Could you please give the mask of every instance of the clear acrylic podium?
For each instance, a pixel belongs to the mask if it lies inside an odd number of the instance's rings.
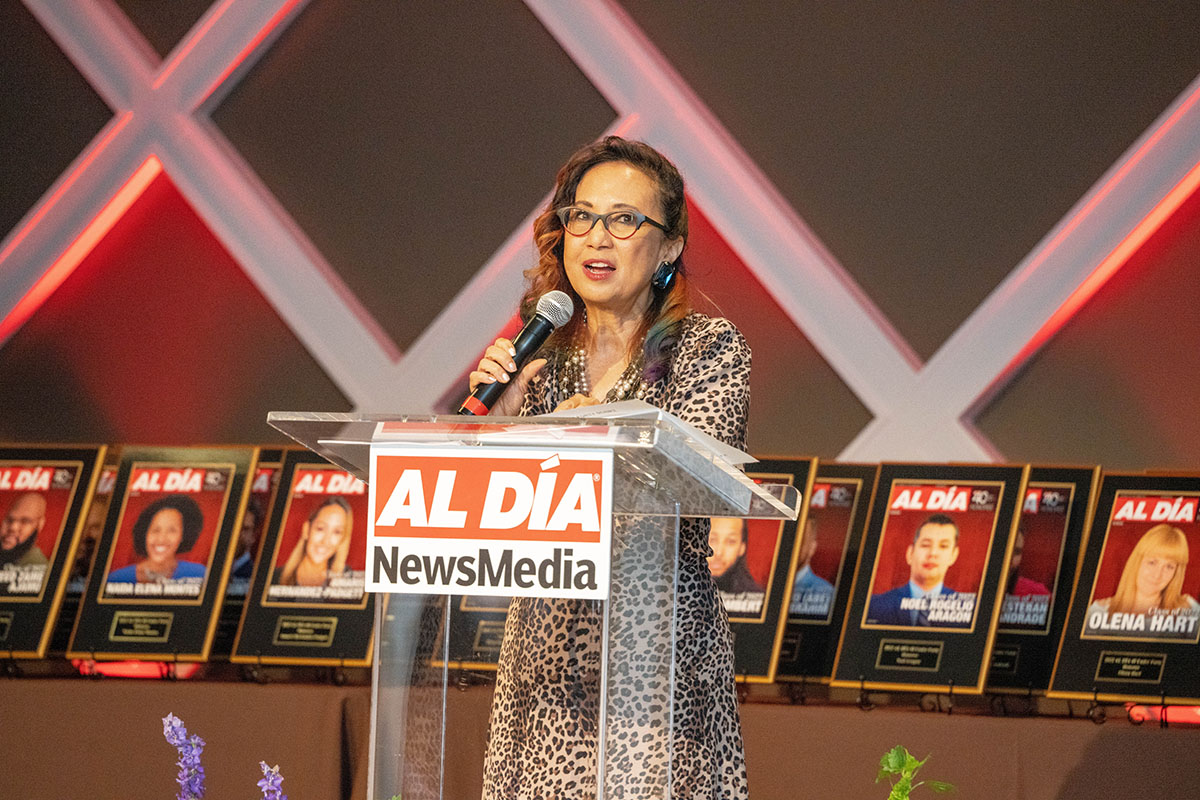
[[[705,438],[694,436],[674,418],[569,419],[558,416],[515,418],[274,412],[268,422],[297,441],[365,481],[368,476],[370,446],[382,422],[401,423],[405,443],[463,447],[609,448],[614,453],[613,532],[610,594],[607,601],[555,601],[595,616],[600,623],[598,664],[586,676],[589,686],[573,715],[595,733],[594,781],[580,797],[671,797],[672,728],[675,675],[675,596],[678,579],[680,517],[796,518],[801,502],[796,488],[782,484],[757,485]],[[449,646],[460,597],[396,594],[377,604],[368,795],[371,800],[440,800],[458,796],[446,781],[457,766],[446,759],[456,731],[447,729],[447,695],[458,672]],[[493,710],[492,728],[506,725]],[[505,642],[505,648],[519,648],[520,642]],[[539,676],[524,675],[537,687]],[[388,441],[397,441],[394,425]]]

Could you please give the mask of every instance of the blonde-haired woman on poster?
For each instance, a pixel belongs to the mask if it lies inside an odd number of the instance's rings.
[[[1197,631],[1196,617],[1200,614],[1200,604],[1190,595],[1183,593],[1182,588],[1189,559],[1189,548],[1186,536],[1179,528],[1161,523],[1149,529],[1141,537],[1125,563],[1115,595],[1092,602],[1087,613],[1087,632],[1149,638],[1195,638]]]

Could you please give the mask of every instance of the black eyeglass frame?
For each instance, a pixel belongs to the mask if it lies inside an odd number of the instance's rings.
[[[597,221],[601,221],[607,233],[620,240],[626,240],[635,235],[644,223],[648,223],[669,235],[669,230],[665,225],[640,212],[630,209],[619,209],[601,215],[584,208],[576,206],[557,208],[554,212],[559,219],[565,232],[573,236],[580,237],[588,235],[595,225]],[[636,222],[634,230],[626,236],[621,236],[612,231],[609,225],[609,218],[622,214],[632,216]],[[591,216],[592,220],[587,230],[580,233],[574,233],[568,228],[567,217],[573,211],[581,211]]]

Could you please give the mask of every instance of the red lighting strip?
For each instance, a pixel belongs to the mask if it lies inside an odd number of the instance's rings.
[[[67,278],[80,263],[162,171],[162,164],[153,154],[142,164],[65,251],[46,271],[0,323],[0,343],[5,342]]]
[[[1180,105],[1106,182],[1055,236],[1042,251],[1038,258],[1030,266],[1034,269],[1049,256],[1091,212],[1142,159],[1177,123],[1200,99],[1200,88]],[[1154,215],[1156,208],[1148,217]]]
[[[1004,371],[1002,375],[1024,362],[1061,328],[1161,226],[1200,186],[1200,163],[1197,163],[1187,174],[1113,250],[1063,303],[1031,339]]]
[[[1164,715],[1168,724],[1181,724],[1200,725],[1200,707],[1179,705],[1140,705],[1132,703],[1126,703],[1126,709],[1129,720],[1137,724],[1148,721],[1163,721]]]
[[[228,65],[214,81],[205,90],[205,100],[235,72],[295,9],[302,0],[289,0],[255,36],[249,43]],[[228,7],[227,3],[207,21],[205,25],[192,36],[188,44],[176,54],[153,83],[152,88],[159,89],[177,65],[181,63]]]
[[[194,49],[207,33],[228,10],[235,0],[227,0],[217,9],[212,11],[201,27],[191,32],[184,47],[172,53],[171,61],[163,66],[150,87],[155,90],[159,89],[179,65],[183,63],[188,54]]]
[[[121,131],[129,124],[133,117],[132,113],[125,113],[117,117],[108,130],[90,149],[88,155],[72,168],[69,174],[46,200],[41,207],[12,238],[0,254],[0,263],[4,262],[12,252],[39,223],[69,189],[75,184],[78,179]]]
[[[628,136],[630,130],[633,128],[639,117],[638,113],[635,112],[630,114],[618,125],[616,129],[612,131],[612,135],[619,136],[623,138]]]
[[[200,670],[201,664],[193,662],[159,662],[119,661],[109,662],[74,659],[70,662],[81,675],[89,676],[100,675],[111,677],[163,680],[168,673],[175,679],[189,679]]]

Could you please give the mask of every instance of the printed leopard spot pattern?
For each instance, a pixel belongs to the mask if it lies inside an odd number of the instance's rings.
[[[664,529],[663,518],[622,516],[614,524],[614,573],[634,577],[613,583],[610,600],[609,682],[621,690],[610,692],[605,768],[608,797],[622,798],[662,797],[667,778],[668,731],[673,752],[670,765],[671,796],[684,799],[744,800],[748,793],[733,668],[732,639],[726,614],[708,571],[708,519],[683,520],[679,534],[674,711],[673,723],[663,702],[669,683],[671,565],[659,557],[675,528]],[[510,605],[499,662],[484,776],[483,800],[567,800],[595,798],[602,603],[519,598]],[[729,321],[693,313],[685,320],[672,364],[665,378],[648,387],[646,400],[735,447],[744,448],[749,396],[750,348]],[[560,366],[551,361],[531,384],[521,414],[547,414],[569,395]]]

